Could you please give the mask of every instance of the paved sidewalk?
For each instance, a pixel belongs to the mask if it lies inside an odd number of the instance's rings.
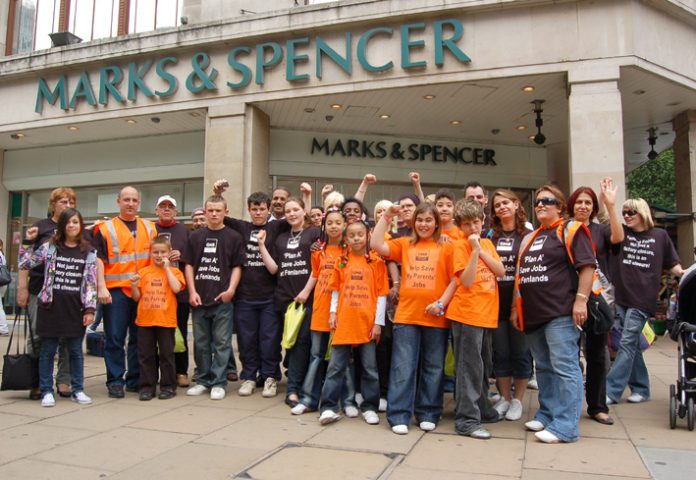
[[[196,480],[235,478],[302,480],[351,479],[496,479],[611,480],[647,478],[670,479],[692,478],[696,467],[696,432],[689,432],[681,419],[673,432],[668,426],[668,385],[676,379],[676,344],[667,338],[660,338],[645,355],[651,375],[653,400],[638,406],[624,403],[611,408],[617,424],[605,427],[584,417],[581,422],[581,440],[576,444],[543,445],[522,427],[536,407],[536,391],[528,394],[523,420],[489,425],[494,438],[487,442],[454,435],[452,396],[447,394],[445,416],[436,431],[425,434],[414,425],[406,437],[392,434],[382,413],[379,426],[369,426],[360,419],[344,419],[325,428],[319,425],[316,412],[294,418],[283,401],[284,383],[277,398],[263,399],[259,390],[251,397],[241,398],[236,393],[239,382],[228,385],[228,395],[223,401],[212,401],[206,396],[188,398],[182,388],[176,398],[166,401],[139,402],[137,394],[127,394],[124,400],[109,399],[106,394],[103,359],[86,356],[86,392],[95,400],[93,405],[82,407],[66,399],[58,398],[55,408],[42,408],[38,401],[29,401],[27,392],[0,392],[0,479],[137,479],[156,478]],[[0,348],[4,354],[8,337],[1,337]]]

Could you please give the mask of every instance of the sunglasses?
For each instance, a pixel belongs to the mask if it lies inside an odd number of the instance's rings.
[[[560,201],[558,199],[550,197],[539,197],[541,198],[537,198],[535,202],[535,206],[537,206],[540,204],[543,206],[560,205]]]
[[[633,216],[637,214],[638,212],[635,210],[623,210],[622,212],[622,216]]]

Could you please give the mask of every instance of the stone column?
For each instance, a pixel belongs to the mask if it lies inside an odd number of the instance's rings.
[[[673,128],[676,134],[673,146],[674,154],[676,183],[675,187],[677,212],[693,214],[696,210],[696,110],[686,110],[673,119]],[[693,250],[696,238],[696,222],[692,218],[680,217],[677,228],[678,242],[678,251],[683,267],[686,268],[695,262]]]
[[[0,238],[4,239],[5,245],[4,251],[9,253],[9,246],[11,243],[11,233],[8,229],[7,221],[9,214],[10,194],[4,186],[2,175],[4,164],[4,150],[0,150]]]
[[[595,65],[589,62],[583,62],[568,71],[569,92],[569,126],[570,192],[580,186],[589,186],[597,192],[601,178],[609,176],[613,178],[618,186],[617,205],[622,205],[626,195],[621,94],[618,87],[620,73],[617,65]]]
[[[222,107],[210,107],[206,124],[206,139],[204,173],[204,198],[211,194],[214,181],[221,178],[227,179],[231,185],[225,195],[231,215],[237,218],[243,218],[246,214],[246,199],[253,191],[269,191],[269,165],[270,125],[268,117],[256,107],[243,104],[235,104]]]

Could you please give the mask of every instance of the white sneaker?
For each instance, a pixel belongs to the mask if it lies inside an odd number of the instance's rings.
[[[249,396],[253,394],[256,388],[256,382],[253,380],[244,380],[238,390],[238,395],[241,396]]]
[[[338,421],[340,419],[340,415],[337,413],[331,410],[325,410],[325,411],[321,413],[319,420],[321,425],[327,425],[334,422]]]
[[[419,425],[420,429],[427,432],[428,431],[432,431],[436,428],[436,424],[432,422],[424,421],[419,423]]]
[[[363,418],[367,424],[374,425],[379,424],[380,419],[377,413],[371,410],[370,410],[363,412],[362,417],[363,415]]]
[[[517,399],[513,399],[510,403],[509,409],[507,411],[505,415],[505,419],[511,421],[515,421],[520,419],[522,415],[523,411],[523,407],[521,401]]]
[[[54,407],[55,405],[55,399],[53,394],[51,393],[46,393],[42,398],[41,402],[41,406],[44,407]]]
[[[81,405],[88,405],[92,403],[92,399],[83,392],[84,391],[78,391],[80,392],[73,393],[71,397],[73,401],[74,401]]]
[[[189,396],[199,396],[208,391],[208,388],[202,385],[198,384],[186,390],[186,395]]]
[[[344,412],[347,418],[354,418],[358,417],[359,413],[359,411],[355,406],[349,405],[344,408]]]
[[[528,389],[537,390],[539,389],[538,384],[536,377],[537,376],[533,376],[531,377],[533,378],[529,379],[527,387]]]
[[[537,420],[532,420],[525,423],[525,428],[530,431],[537,432],[541,431],[545,429],[545,427],[543,423]]]
[[[361,393],[356,393],[355,396],[355,400],[357,407],[360,407],[364,400],[364,398]]]
[[[491,438],[492,436],[491,434],[486,428],[480,427],[469,434],[469,436],[475,439],[487,440]]]
[[[387,410],[388,404],[386,399],[384,398],[380,398],[379,402],[378,411],[382,412],[386,412]]]
[[[219,386],[215,386],[211,389],[210,394],[210,399],[213,400],[221,400],[225,398],[226,394],[226,393],[225,389]]]
[[[550,444],[561,443],[560,439],[552,433],[546,430],[543,430],[535,433],[535,437],[540,441],[544,443]]]
[[[607,395],[605,401],[606,405],[612,405],[618,403],[616,402],[609,397]]]
[[[309,409],[307,406],[299,402],[296,406],[291,409],[291,414],[294,415],[301,415],[307,412]]]
[[[649,399],[637,393],[632,393],[626,400],[630,403],[641,403],[649,400]]]
[[[393,433],[400,435],[404,435],[408,434],[408,427],[409,426],[401,424],[403,425],[395,425],[391,428]]]
[[[269,398],[277,396],[277,379],[269,377],[265,380],[264,387],[262,393],[262,397]]]
[[[505,415],[509,409],[510,407],[510,402],[509,402],[503,398],[501,398],[496,404],[495,402],[494,408],[498,413],[501,417]]]

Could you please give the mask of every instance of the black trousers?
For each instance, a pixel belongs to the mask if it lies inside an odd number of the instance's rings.
[[[585,332],[585,337],[586,383],[586,391],[587,412],[589,416],[593,416],[599,413],[608,413],[609,410],[606,404],[607,349],[607,334],[594,334],[589,327]]]
[[[176,391],[176,383],[175,358],[174,356],[175,329],[164,327],[139,327],[138,342],[138,353],[140,372],[140,392],[146,392],[155,393],[158,378],[157,365],[157,357],[159,360],[160,377],[160,391]],[[156,354],[159,346],[159,356]]]

